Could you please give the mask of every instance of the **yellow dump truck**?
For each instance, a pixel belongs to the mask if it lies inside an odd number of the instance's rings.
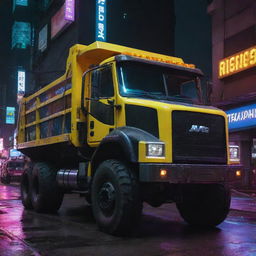
[[[21,185],[21,196],[24,207],[39,212],[53,212],[58,210],[61,205],[64,193],[75,192],[85,196],[92,206],[93,214],[100,229],[111,234],[125,234],[137,225],[141,215],[143,201],[157,208],[164,203],[175,203],[182,217],[190,224],[212,226],[220,224],[227,216],[230,204],[230,193],[226,185],[234,171],[229,165],[228,152],[228,138],[227,119],[224,112],[213,107],[201,105],[200,80],[203,73],[193,65],[184,63],[182,59],[102,42],[95,42],[88,46],[74,45],[70,50],[65,74],[32,95],[24,97],[20,105],[17,140],[19,150],[29,157],[31,161],[23,175]]]

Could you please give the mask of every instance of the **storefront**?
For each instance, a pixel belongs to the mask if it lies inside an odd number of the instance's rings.
[[[212,23],[212,85],[211,104],[223,109],[228,114],[229,128],[229,137],[230,153],[235,163],[240,162],[243,166],[241,172],[243,178],[242,186],[249,189],[256,186],[256,90],[256,21],[255,17],[256,9],[256,0],[250,0],[242,1],[234,0],[213,0],[208,7],[208,13],[211,17]]]
[[[231,157],[235,163],[241,163],[243,167],[241,171],[242,178],[242,182],[241,186],[247,188],[256,188],[256,99],[254,103],[246,104],[243,106],[232,108],[226,111],[228,116],[229,128],[229,135],[230,153]]]
[[[230,153],[232,158],[237,159],[236,163],[242,164],[242,168],[241,172],[242,178],[242,182],[241,187],[247,188],[256,188],[256,79],[253,79],[253,70],[256,74],[256,46],[245,49],[225,58],[220,60],[218,66],[218,78],[224,87],[223,92],[225,87],[231,87],[231,91],[233,86],[234,91],[240,86],[240,95],[233,96],[237,93],[235,92],[231,92],[226,93],[226,99],[216,103],[215,104],[226,112],[228,116],[229,132],[229,143],[232,147]],[[250,93],[245,93],[248,88],[244,81],[246,80],[255,85],[255,89],[250,91]]]

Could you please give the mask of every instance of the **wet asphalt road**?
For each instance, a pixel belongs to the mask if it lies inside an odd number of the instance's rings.
[[[13,185],[5,186],[0,184],[0,256],[28,256],[32,255],[67,256],[85,255],[90,256],[168,256],[256,256],[256,198],[246,197],[236,193],[232,199],[232,209],[226,221],[217,227],[209,230],[196,229],[186,225],[179,215],[174,204],[165,205],[159,208],[155,208],[145,205],[144,212],[141,225],[135,233],[130,237],[125,238],[115,237],[99,232],[92,216],[90,208],[85,202],[85,200],[77,195],[66,195],[62,207],[57,215],[46,215],[24,210],[19,199],[20,195],[18,187]]]

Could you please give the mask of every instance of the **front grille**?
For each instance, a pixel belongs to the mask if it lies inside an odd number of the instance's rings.
[[[226,149],[225,120],[223,116],[202,113],[183,111],[173,111],[172,114],[173,148],[173,163],[196,163],[225,164],[227,160]]]

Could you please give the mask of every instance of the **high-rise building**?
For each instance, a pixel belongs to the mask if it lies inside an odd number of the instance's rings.
[[[41,87],[53,80],[64,73],[66,61],[68,54],[69,48],[76,43],[87,45],[95,41],[104,41],[147,50],[169,54],[174,54],[174,31],[175,21],[173,1],[167,0],[159,0],[156,13],[155,1],[135,0],[114,0],[110,1],[106,0],[53,0],[51,1],[38,1],[38,16],[36,24],[35,42],[33,64],[33,69],[36,87]]]

